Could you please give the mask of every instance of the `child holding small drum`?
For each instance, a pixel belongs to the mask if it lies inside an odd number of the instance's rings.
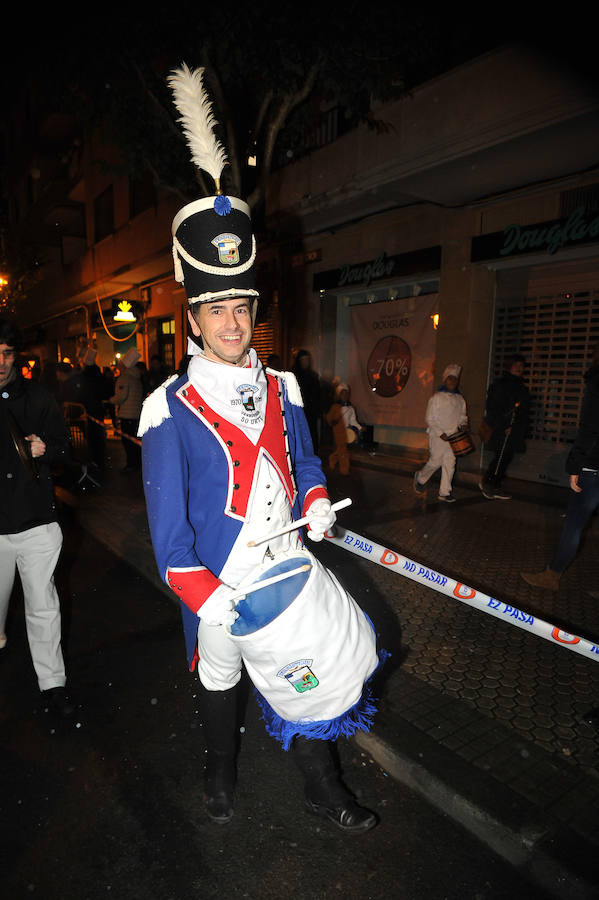
[[[329,466],[333,471],[338,463],[341,475],[348,475],[350,468],[350,460],[347,448],[349,443],[353,443],[364,429],[357,419],[354,407],[350,403],[350,393],[349,386],[343,382],[339,382],[335,390],[335,399],[328,411],[326,421],[332,427],[335,449],[329,456]]]
[[[424,493],[426,483],[437,470],[441,467],[441,480],[438,498],[441,502],[454,503],[455,499],[452,494],[452,480],[456,465],[456,454],[452,446],[451,439],[459,432],[467,432],[468,421],[465,401],[458,387],[462,367],[457,364],[451,364],[446,367],[443,373],[443,382],[428,402],[426,413],[427,431],[429,435],[429,458],[423,468],[415,473],[413,483],[415,492],[420,495]]]

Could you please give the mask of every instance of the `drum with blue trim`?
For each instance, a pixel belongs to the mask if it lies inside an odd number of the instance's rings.
[[[371,622],[352,597],[331,573],[307,550],[291,552],[254,572],[251,583],[309,564],[310,569],[267,588],[249,593],[238,605],[239,619],[228,629],[231,639],[238,643],[245,666],[254,685],[265,700],[273,719],[298,726],[295,732],[317,737],[336,737],[336,733],[321,726],[329,722],[339,722],[339,733],[349,733],[342,730],[344,716],[351,716],[361,699],[365,683],[378,666],[376,636]],[[317,733],[311,734],[312,723]]]

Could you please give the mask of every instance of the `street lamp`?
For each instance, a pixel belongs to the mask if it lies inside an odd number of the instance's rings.
[[[8,278],[4,275],[0,273],[0,306],[4,307],[7,303],[7,299],[4,295],[4,288],[8,287],[9,282]]]

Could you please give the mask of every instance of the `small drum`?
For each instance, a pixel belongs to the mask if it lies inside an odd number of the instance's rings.
[[[310,738],[331,739],[367,726],[368,709],[361,709],[364,685],[378,666],[375,631],[369,619],[331,573],[307,549],[283,555],[270,566],[262,566],[254,575],[251,583],[309,564],[310,570],[284,580],[275,585],[251,592],[238,604],[239,618],[229,629],[230,638],[237,643],[248,673],[258,692],[268,732],[280,740],[286,750],[295,734],[304,734]]]
[[[467,431],[458,431],[447,436],[455,457],[461,457],[467,455],[475,450],[475,447],[469,432]]]
[[[346,431],[346,443],[350,444],[356,441],[357,437],[355,430],[347,426]]]
[[[20,461],[25,469],[30,478],[35,479],[38,474],[37,465],[35,460],[31,455],[29,446],[26,442],[19,426],[10,410],[4,410],[6,418],[9,432],[10,432],[14,446]]]

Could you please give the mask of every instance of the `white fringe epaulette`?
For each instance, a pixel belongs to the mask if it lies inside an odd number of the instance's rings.
[[[293,404],[298,406],[303,407],[303,401],[299,385],[293,372],[287,371],[278,371],[270,368],[266,368],[267,373],[279,378],[284,381],[288,400]]]
[[[171,416],[166,393],[166,387],[176,380],[179,376],[176,374],[166,380],[147,397],[142,406],[137,436],[142,437],[145,432],[152,428],[158,427],[161,423]]]

